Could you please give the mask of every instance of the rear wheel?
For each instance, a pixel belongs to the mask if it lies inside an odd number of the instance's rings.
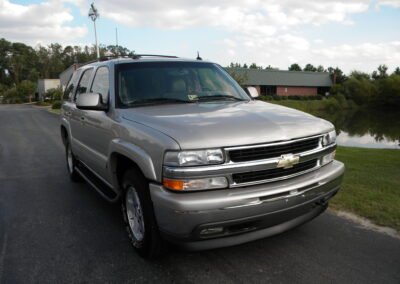
[[[82,178],[76,170],[75,168],[78,162],[74,155],[73,155],[71,147],[69,142],[67,142],[65,146],[66,150],[66,156],[67,168],[71,181],[75,182],[79,182],[82,181]]]
[[[142,257],[151,259],[156,257],[161,254],[163,242],[160,236],[155,219],[153,208],[147,181],[140,172],[134,169],[130,169],[125,172],[122,180],[122,184],[125,194],[121,204],[124,219],[129,236],[133,246]]]

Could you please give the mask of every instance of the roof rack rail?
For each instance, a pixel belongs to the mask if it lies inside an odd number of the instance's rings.
[[[178,58],[177,56],[165,55],[148,54],[135,54],[130,57],[133,59],[138,59],[142,57],[154,57],[171,58]]]

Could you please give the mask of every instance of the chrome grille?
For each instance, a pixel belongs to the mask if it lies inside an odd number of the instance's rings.
[[[320,137],[316,137],[308,139],[297,141],[290,142],[282,144],[274,145],[268,145],[260,147],[252,147],[241,149],[236,149],[228,151],[231,162],[244,162],[258,160],[280,157],[281,155],[288,154],[296,154],[307,151],[312,150],[318,147],[320,143]]]
[[[237,184],[247,183],[256,181],[269,180],[279,178],[285,176],[289,176],[309,170],[317,166],[318,164],[318,158],[310,161],[305,162],[295,165],[291,168],[287,169],[281,168],[270,169],[258,171],[251,172],[237,173],[232,175],[233,181]]]

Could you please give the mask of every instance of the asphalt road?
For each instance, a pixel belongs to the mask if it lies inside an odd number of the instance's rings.
[[[63,145],[60,139],[58,117],[41,109],[28,106],[0,106],[0,283],[132,282],[183,283],[394,283],[400,284],[400,240],[362,228],[355,224],[327,212],[308,224],[281,235],[235,247],[195,253],[172,250],[159,261],[147,262],[136,255],[129,242],[123,226],[119,207],[108,203],[86,184],[74,184],[69,181],[66,170]]]

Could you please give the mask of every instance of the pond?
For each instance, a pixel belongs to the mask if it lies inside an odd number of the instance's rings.
[[[334,124],[338,134],[337,141],[338,145],[354,147],[377,148],[381,148],[400,149],[400,110],[389,110],[385,111],[381,110],[361,109],[353,111],[340,111],[333,113],[324,112],[312,113],[317,116],[326,119]]]

